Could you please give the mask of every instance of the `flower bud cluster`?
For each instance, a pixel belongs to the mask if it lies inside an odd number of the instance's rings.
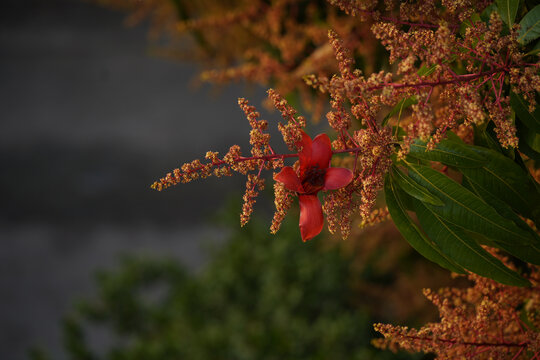
[[[306,119],[302,116],[296,116],[297,112],[282,96],[272,89],[268,89],[268,95],[277,110],[279,110],[282,116],[287,122],[286,124],[278,123],[278,128],[282,135],[284,141],[291,151],[298,150],[297,145],[300,141],[302,137],[301,129],[306,126]]]
[[[352,196],[354,184],[342,189],[340,189],[329,194],[325,197],[325,201],[323,205],[323,210],[326,216],[329,231],[333,234],[339,232],[344,240],[349,237],[351,229],[351,220],[354,213],[357,209],[359,204],[358,199]]]
[[[253,211],[253,206],[260,191],[264,190],[265,180],[254,174],[248,174],[248,178],[246,184],[246,188],[245,192],[243,196],[243,202],[242,211],[240,217],[240,221],[242,227],[247,224]]]
[[[285,188],[282,182],[274,181],[274,195],[275,199],[274,202],[276,210],[273,217],[271,226],[269,231],[273,234],[277,233],[290,207],[292,206],[294,198],[293,193]],[[274,173],[274,177],[275,175],[278,173]]]
[[[260,117],[260,113],[256,111],[255,107],[249,105],[247,100],[241,97],[238,101],[239,106],[244,112],[247,118],[252,129],[250,133],[251,154],[254,156],[262,156],[271,153],[271,150],[269,146],[270,135],[264,132],[268,126],[268,122],[265,120],[257,120],[258,117]]]
[[[524,274],[532,283],[532,287],[518,287],[500,284],[492,280],[471,273],[468,278],[474,285],[468,288],[443,288],[436,292],[429,289],[424,290],[424,296],[438,308],[440,315],[440,322],[429,323],[419,329],[383,324],[374,324],[375,330],[383,334],[385,338],[372,341],[376,347],[413,352],[435,353],[438,358],[451,359],[471,358],[486,359],[528,359],[540,352],[540,338],[537,331],[540,321],[537,310],[540,305],[540,294],[538,290],[540,270],[537,266],[530,266],[530,272]],[[508,267],[512,267],[507,259],[502,259]]]

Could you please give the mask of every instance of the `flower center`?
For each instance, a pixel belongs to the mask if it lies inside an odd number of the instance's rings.
[[[302,184],[307,194],[312,194],[317,192],[323,188],[325,180],[326,169],[320,169],[317,167],[311,167],[305,172]]]

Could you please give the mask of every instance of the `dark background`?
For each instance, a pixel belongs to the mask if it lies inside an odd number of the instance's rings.
[[[198,71],[195,65],[176,63],[166,59],[149,56],[145,25],[127,29],[122,24],[125,14],[98,7],[93,3],[63,0],[2,0],[0,4],[0,227],[0,279],[1,293],[0,328],[0,359],[25,359],[30,346],[37,345],[52,351],[53,358],[62,360],[60,322],[75,300],[92,295],[95,270],[114,267],[121,254],[176,257],[193,269],[200,268],[205,261],[201,243],[220,243],[227,232],[206,221],[223,204],[231,191],[242,192],[243,177],[207,180],[176,187],[161,194],[148,188],[153,181],[182,163],[204,155],[207,150],[226,152],[230,144],[246,145],[249,127],[237,103],[237,97],[245,96],[258,106],[264,94],[264,89],[247,90],[242,85],[226,87],[218,96],[208,85],[194,89],[188,85]]]

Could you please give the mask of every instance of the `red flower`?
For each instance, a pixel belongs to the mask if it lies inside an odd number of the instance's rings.
[[[333,190],[341,188],[349,184],[353,177],[353,173],[349,169],[343,168],[334,168],[330,167],[330,162],[332,155],[331,144],[327,134],[321,134],[315,137],[313,141],[306,133],[302,132],[302,139],[300,143],[302,149],[299,153],[300,166],[298,175],[290,166],[284,166],[280,172],[275,175],[274,179],[284,184],[287,189],[298,193],[300,208],[300,218],[299,223],[302,240],[305,241],[309,240],[320,233],[323,227],[323,219],[322,206],[318,199],[317,194],[320,190]]]

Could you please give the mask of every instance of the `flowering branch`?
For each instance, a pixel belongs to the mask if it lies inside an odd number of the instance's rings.
[[[467,275],[474,284],[471,288],[444,288],[435,293],[430,290],[424,290],[425,295],[439,310],[441,319],[439,323],[430,323],[418,330],[405,327],[385,324],[374,324],[375,329],[384,335],[384,339],[373,340],[374,345],[381,348],[388,348],[394,351],[399,348],[412,352],[434,352],[439,358],[471,358],[494,359],[535,359],[539,352],[540,340],[537,330],[540,324],[537,312],[540,301],[539,283],[535,280],[540,270],[537,266],[531,266],[527,278],[533,282],[531,288],[522,288],[503,285],[492,280],[486,279],[474,274]],[[503,259],[507,266],[511,266],[507,259]]]
[[[518,143],[516,127],[510,115],[508,83],[533,106],[535,93],[540,87],[540,77],[537,73],[538,65],[527,61],[516,45],[517,33],[513,28],[508,35],[502,35],[503,22],[496,12],[491,13],[489,21],[471,20],[474,12],[486,8],[489,1],[477,2],[475,10],[465,2],[441,7],[431,0],[420,3],[400,3],[399,17],[380,15],[377,10],[378,1],[330,0],[344,11],[360,18],[370,16],[376,21],[370,30],[389,52],[390,63],[397,63],[396,73],[375,72],[366,77],[355,65],[350,39],[343,40],[335,31],[328,31],[329,44],[337,61],[338,74],[328,79],[323,70],[303,78],[306,83],[323,94],[329,94],[331,109],[325,116],[338,137],[329,146],[328,154],[350,154],[333,160],[334,165],[352,170],[352,181],[324,195],[322,208],[330,233],[340,232],[344,238],[349,236],[354,213],[360,213],[362,224],[376,223],[377,214],[387,214],[385,209],[373,211],[377,196],[383,185],[394,155],[400,160],[406,157],[414,140],[428,140],[427,149],[432,149],[452,130],[468,142],[474,129],[492,120],[500,144],[504,147],[516,147]],[[241,219],[242,226],[249,220],[258,191],[264,187],[263,170],[273,170],[277,182],[274,186],[276,210],[271,230],[275,232],[295,196],[314,195],[310,191],[287,182],[295,176],[301,181],[316,181],[306,175],[303,157],[306,120],[296,112],[278,92],[271,89],[268,93],[270,101],[286,121],[277,125],[291,154],[276,154],[269,143],[270,135],[266,133],[267,121],[257,119],[261,115],[242,98],[238,101],[252,128],[250,134],[251,156],[243,156],[238,146],[232,146],[221,159],[215,152],[207,152],[208,163],[204,164],[197,160],[185,164],[154,183],[152,187],[158,190],[208,176],[229,176],[237,172],[248,176]],[[381,122],[381,110],[400,105],[397,123],[389,116]],[[304,240],[319,232],[322,220],[307,228],[312,230],[301,232]],[[282,71],[296,71],[297,67],[272,59]],[[298,158],[292,168],[284,165],[287,158]],[[287,180],[280,184],[279,176],[289,167]],[[280,42],[281,57],[287,58],[289,54]],[[268,15],[274,8],[267,5],[260,13]],[[465,32],[455,31],[467,18]],[[403,107],[408,100],[406,119],[401,118]],[[318,55],[312,54],[311,60],[316,61]],[[326,170],[328,164],[316,170]],[[393,135],[391,125],[396,127]]]

